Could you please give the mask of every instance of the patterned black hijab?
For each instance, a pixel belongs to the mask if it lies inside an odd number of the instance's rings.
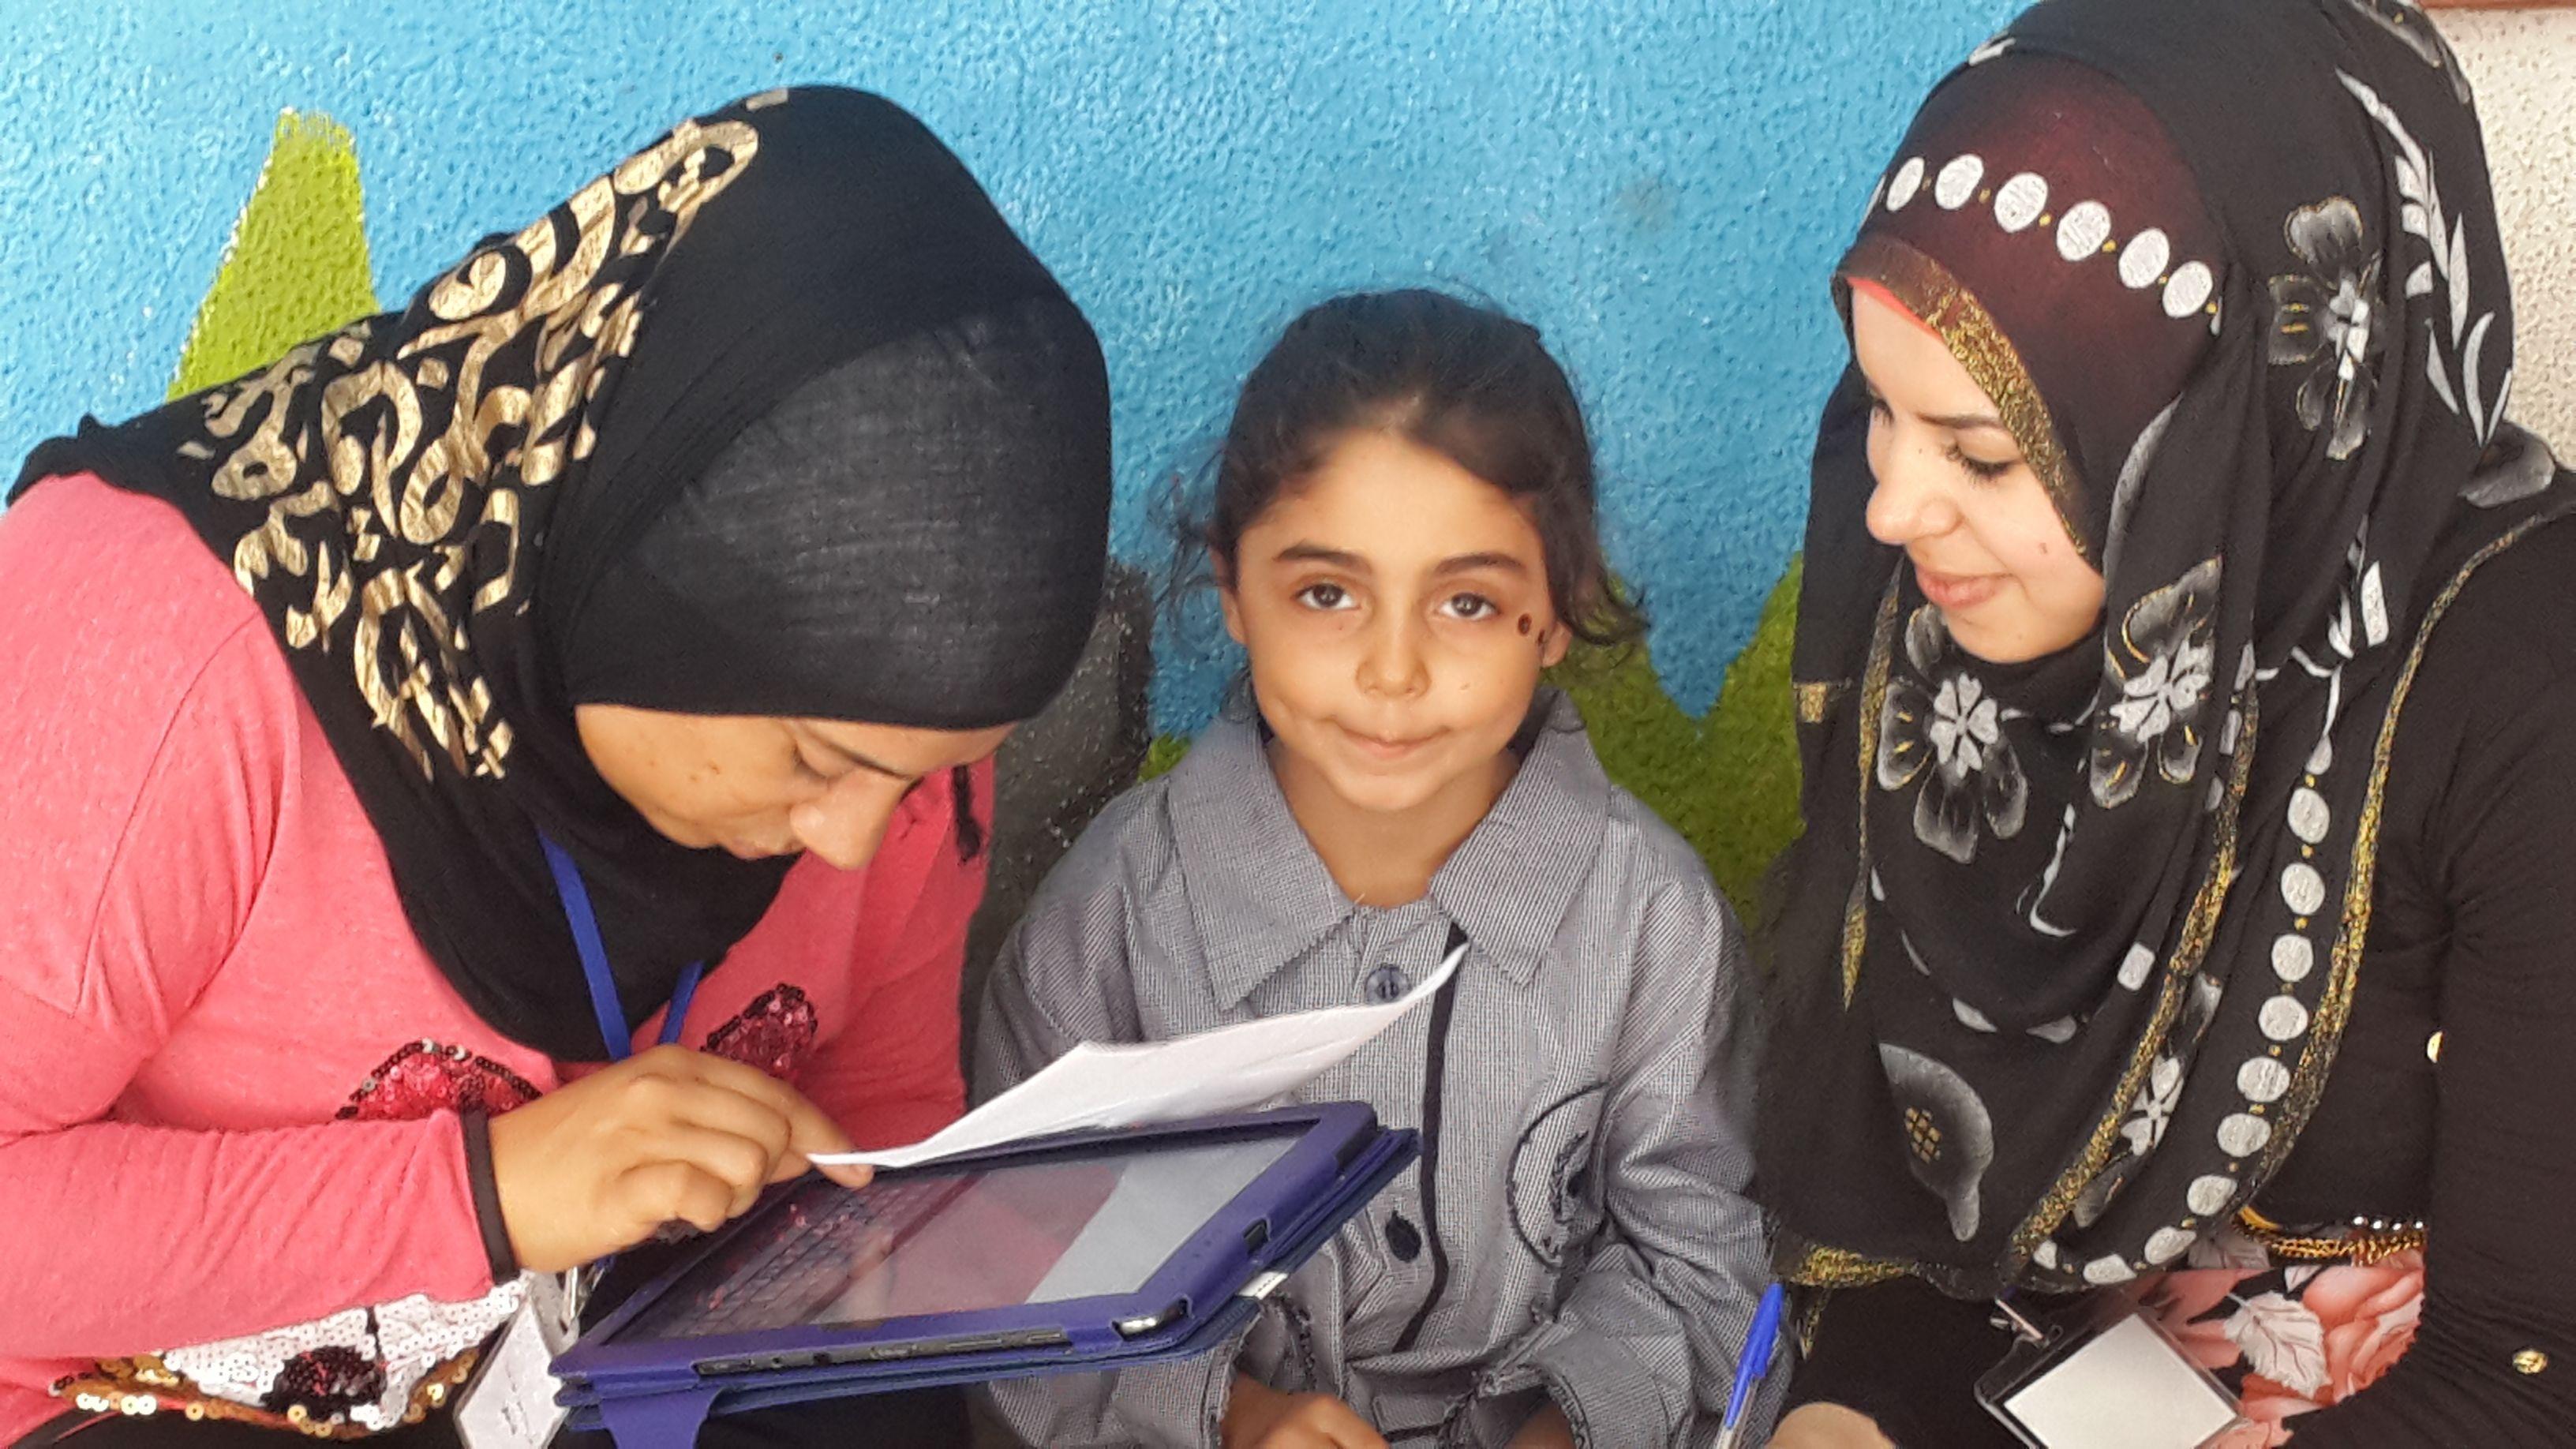
[[[16,488],[82,470],[175,504],[258,602],[385,848],[413,930],[463,999],[500,1033],[564,1060],[599,1060],[605,1051],[537,838],[541,829],[570,852],[591,886],[630,1026],[660,1008],[688,962],[717,959],[766,912],[787,867],[671,844],[600,780],[574,732],[573,706],[603,701],[685,713],[783,715],[962,730],[1032,716],[1069,675],[1097,606],[1109,494],[1107,384],[1091,329],[954,157],[911,116],[873,95],[815,87],[767,93],[680,125],[518,233],[488,239],[399,311],[354,322],[239,380],[37,449]]]
[[[2502,421],[2512,373],[2512,320],[2481,141],[2464,78],[2423,15],[2393,0],[2051,0],[2026,13],[1936,90],[1888,170],[1840,276],[1887,290],[1939,335],[1993,399],[2108,592],[2099,636],[2030,665],[1993,666],[1960,650],[1896,553],[1865,531],[1867,412],[1855,368],[1830,402],[1818,439],[1796,660],[1807,829],[1793,856],[1777,943],[1784,999],[1762,1119],[1761,1172],[1788,1278],[1831,1286],[1914,1272],[1959,1295],[2117,1283],[2164,1265],[2245,1206],[2279,1166],[2317,1102],[2344,1023],[2366,930],[2389,745],[2423,641],[2470,570],[2572,502],[2545,449]]]

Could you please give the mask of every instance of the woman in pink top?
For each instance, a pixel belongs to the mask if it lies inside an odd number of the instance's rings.
[[[910,116],[874,96],[807,88],[758,96],[681,125],[516,235],[492,237],[398,312],[354,322],[235,382],[36,451],[0,533],[0,1097],[0,1439],[215,1442],[251,1424],[335,1437],[447,1437],[451,1391],[529,1281],[638,1244],[671,1219],[713,1229],[816,1151],[918,1137],[960,1110],[955,1001],[965,925],[981,890],[985,758],[1066,680],[1097,606],[1108,500],[1107,384],[1091,329],[954,158]],[[566,901],[595,906],[607,989],[586,984]]]

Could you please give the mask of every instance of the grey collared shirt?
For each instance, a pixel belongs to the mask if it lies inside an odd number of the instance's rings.
[[[1705,1439],[1722,1408],[1765,1269],[1761,1221],[1747,1198],[1753,1032],[1739,927],[1687,843],[1601,772],[1571,701],[1545,694],[1517,777],[1416,902],[1387,909],[1352,904],[1290,815],[1250,722],[1220,721],[1173,772],[1114,801],[1046,881],[996,961],[978,1034],[974,1087],[979,1100],[1013,1085],[1078,1042],[1156,1040],[1282,1012],[1389,999],[1434,969],[1457,927],[1470,945],[1448,999],[1422,1005],[1299,1097],[1370,1102],[1387,1125],[1425,1129],[1426,1154],[1273,1297],[1237,1353],[1113,1374],[1061,1376],[996,1385],[993,1405],[1030,1444],[1212,1445],[1235,1368],[1285,1391],[1323,1391],[1344,1399],[1395,1443],[1501,1444],[1549,1395],[1593,1449],[1638,1449]]]

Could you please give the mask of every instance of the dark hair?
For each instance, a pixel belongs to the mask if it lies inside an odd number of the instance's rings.
[[[1210,549],[1222,577],[1231,577],[1242,535],[1282,492],[1315,470],[1338,442],[1353,431],[1380,430],[1437,452],[1525,507],[1542,541],[1552,606],[1577,640],[1596,647],[1632,644],[1645,630],[1643,610],[1609,573],[1596,523],[1596,476],[1588,430],[1570,383],[1534,328],[1499,311],[1429,289],[1343,295],[1311,308],[1291,322],[1246,380],[1214,467],[1213,496],[1202,524],[1184,524],[1183,549]]]
[[[950,778],[954,802],[955,826],[961,860],[970,863],[983,854],[987,843],[984,828],[976,813],[972,766],[960,765],[952,768]]]

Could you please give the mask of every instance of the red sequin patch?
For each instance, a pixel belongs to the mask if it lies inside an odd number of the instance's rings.
[[[466,1049],[424,1040],[405,1044],[362,1082],[335,1116],[340,1120],[389,1121],[419,1120],[442,1110],[499,1115],[538,1097],[538,1089],[505,1066]]]
[[[382,1398],[386,1385],[382,1368],[348,1347],[334,1345],[317,1348],[295,1356],[283,1365],[269,1393],[263,1397],[260,1406],[281,1414],[300,1405],[311,1418],[327,1421]]]
[[[720,1026],[705,1039],[706,1051],[758,1069],[780,1081],[791,1081],[818,1033],[817,1015],[805,991],[784,982],[753,999],[738,1016]]]

